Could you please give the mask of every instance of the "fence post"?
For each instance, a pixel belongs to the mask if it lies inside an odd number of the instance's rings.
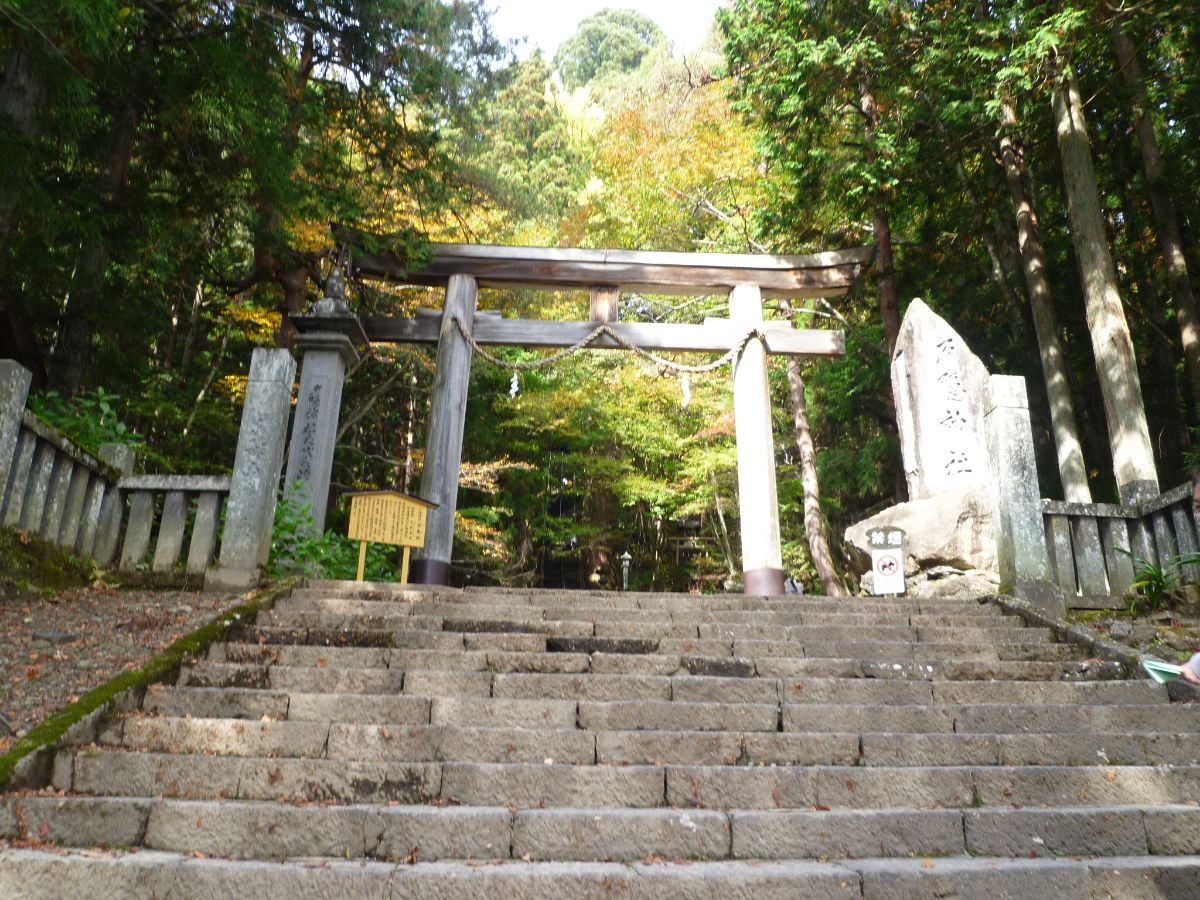
[[[81,539],[81,551],[90,554],[94,560],[102,565],[109,565],[116,556],[120,544],[122,523],[125,510],[125,493],[115,483],[105,484],[102,478],[97,480],[104,488],[93,495],[93,500],[86,510]],[[136,460],[135,450],[123,444],[108,443],[100,446],[97,451],[100,459],[123,475],[132,473]],[[96,509],[96,525],[92,525],[91,512]],[[88,533],[95,535],[88,541]]]
[[[994,481],[992,488],[998,564],[1002,588],[1059,618],[1065,616],[1065,598],[1060,588],[1053,584],[1041,507],[1031,426],[1024,377],[993,375],[989,379],[985,407],[985,425],[989,455]]]
[[[2,506],[11,469],[13,464],[19,432],[31,382],[31,373],[17,362],[10,360],[0,360],[0,506]]]
[[[267,562],[284,454],[285,442],[297,364],[287,349],[254,349],[239,432],[218,566],[206,574],[205,591],[242,591],[256,584],[259,578],[259,567]]]

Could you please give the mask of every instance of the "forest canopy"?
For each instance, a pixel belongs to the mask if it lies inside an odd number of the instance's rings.
[[[1043,496],[1118,500],[1110,434],[1113,396],[1097,322],[1126,326],[1127,368],[1141,385],[1147,449],[1163,489],[1188,477],[1200,392],[1200,319],[1195,308],[1200,110],[1200,16],[1194,3],[947,3],[732,0],[703,48],[682,55],[647,16],[615,8],[587,18],[557,52],[518,58],[492,34],[483,0],[170,0],[0,0],[0,353],[34,372],[38,412],[93,442],[115,437],[136,443],[144,468],[178,472],[228,469],[251,348],[291,342],[287,313],[303,312],[345,257],[330,222],[377,234],[403,259],[417,259],[428,241],[787,254],[870,244],[875,262],[844,299],[772,305],[768,315],[806,327],[845,329],[845,360],[770,363],[786,567],[810,590],[836,589],[814,566],[809,534],[824,523],[837,569],[844,526],[899,500],[904,490],[887,364],[905,305],[920,296],[956,328],[991,371],[1027,377]],[[455,559],[472,580],[569,586],[618,583],[617,556],[630,551],[636,588],[715,590],[739,577],[736,469],[728,373],[685,380],[626,354],[592,351],[520,376],[480,361],[473,366]],[[349,376],[333,476],[337,493],[370,486],[413,490],[419,477],[433,356],[426,348],[377,346]],[[587,294],[483,291],[480,305],[515,317],[586,318]],[[622,297],[622,319],[689,323],[728,314],[728,298]],[[359,314],[403,314],[442,303],[436,292],[351,280],[350,301]],[[821,487],[818,506],[803,476],[807,459]],[[542,355],[513,347],[500,352],[510,362]],[[1061,462],[1074,434],[1075,463]]]

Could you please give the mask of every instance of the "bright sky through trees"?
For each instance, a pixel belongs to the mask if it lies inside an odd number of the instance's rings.
[[[505,40],[528,38],[517,50],[523,58],[539,46],[548,58],[552,57],[560,44],[573,34],[583,19],[605,8],[633,9],[654,19],[673,42],[677,52],[692,52],[700,45],[706,35],[721,0],[569,0],[565,2],[549,3],[544,0],[493,0],[493,24],[498,35]]]

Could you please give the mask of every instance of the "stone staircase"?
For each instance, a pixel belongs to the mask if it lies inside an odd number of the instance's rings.
[[[63,747],[54,761],[53,788],[0,797],[0,897],[574,897],[1200,897],[1200,828],[1200,707],[1169,703],[1165,689],[1147,680],[1095,680],[1115,673],[983,601],[898,601],[483,590],[414,590],[326,582],[298,590],[182,672],[177,684],[151,687],[138,707],[102,725],[92,745]]]

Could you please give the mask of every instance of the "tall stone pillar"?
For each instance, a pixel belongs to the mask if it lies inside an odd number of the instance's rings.
[[[1024,377],[991,375],[984,403],[986,436],[993,480],[992,493],[995,515],[997,558],[1001,583],[1015,595],[1060,618],[1065,615],[1065,599],[1052,577],[1041,508],[1033,440]]]
[[[10,360],[0,360],[0,506],[3,505],[6,487],[14,459],[19,432],[31,382],[31,373],[17,362]]]
[[[296,366],[295,361],[286,349],[254,349],[241,421],[218,566],[206,575],[205,589],[212,591],[242,591],[258,583],[259,567],[268,561],[275,506],[277,501]]]
[[[761,340],[751,340],[734,363],[734,404],[739,484],[740,523],[742,538],[744,593],[754,595],[782,595],[784,586],[771,411],[765,347]],[[734,330],[744,332],[760,326],[763,321],[761,291],[756,285],[739,285],[730,293],[730,317]]]
[[[299,333],[293,345],[302,352],[300,387],[292,429],[285,483],[288,487],[298,480],[303,483],[298,499],[303,498],[309,502],[315,534],[321,534],[324,528],[341,401],[347,366],[357,363],[358,355],[350,339],[343,334],[330,332]]]
[[[452,557],[458,486],[472,352],[471,348],[451,319],[456,314],[468,331],[472,328],[477,298],[477,283],[472,276],[454,275],[449,278],[443,310],[420,490],[422,499],[439,505],[428,513],[424,551],[413,564],[411,576],[413,582],[425,584],[448,584]]]

